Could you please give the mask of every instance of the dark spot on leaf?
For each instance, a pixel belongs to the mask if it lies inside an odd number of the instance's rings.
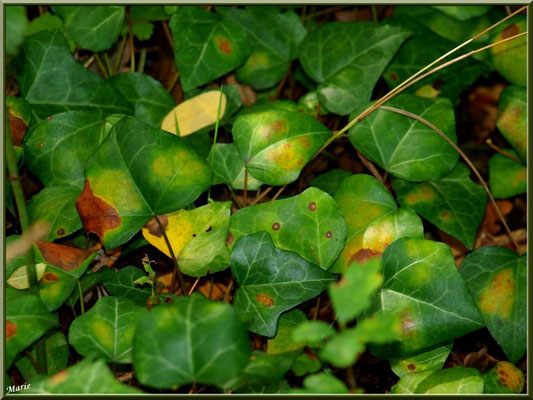
[[[519,32],[520,34],[520,29],[516,24],[512,24],[505,28],[502,33],[502,39],[505,39],[518,34]]]
[[[416,366],[414,364],[410,363],[407,367],[410,371],[414,371],[416,368]]]
[[[316,210],[317,206],[315,202],[310,202],[308,206],[309,210],[314,211]]]
[[[432,87],[436,90],[440,90],[442,87],[444,83],[445,82],[441,79],[437,79],[433,82]]]
[[[331,231],[327,231],[326,236],[327,238],[331,238],[333,236]]]
[[[22,119],[17,117],[10,113],[8,115],[10,129],[13,145],[18,146],[22,146],[22,140],[25,134],[27,129],[27,125]]]
[[[447,222],[450,220],[450,215],[447,211],[443,211],[441,215],[443,220]]]
[[[234,241],[234,237],[231,231],[230,233],[229,231],[226,242],[226,246],[230,246]]]
[[[57,233],[58,236],[62,236],[65,235],[66,232],[64,228],[59,228],[56,233]]]
[[[270,295],[271,294],[265,293],[260,293],[262,294],[258,294],[255,296],[257,301],[262,305],[268,308],[272,307],[275,304],[274,301]]]
[[[35,243],[38,247],[44,260],[48,263],[65,271],[71,271],[77,269],[92,253],[88,251],[60,244],[40,241],[36,241]]]
[[[212,230],[212,226],[209,226],[207,230],[206,231],[206,232],[210,232]]]
[[[228,55],[232,53],[232,43],[226,38],[222,36],[217,36],[216,39],[217,46],[221,52]]]
[[[57,274],[50,272],[48,272],[44,274],[42,279],[44,283],[52,282],[60,280],[59,276]]]
[[[390,78],[392,81],[396,81],[398,80],[398,76],[396,74],[392,73],[390,74]]]
[[[118,214],[116,208],[113,207],[100,198],[95,196],[92,191],[89,180],[85,180],[85,186],[83,191],[79,198],[76,201],[76,208],[81,219],[84,227],[87,233],[95,233],[102,241],[106,231],[117,228],[122,223],[121,218]]]
[[[287,143],[287,145],[286,143],[283,147],[286,149],[290,149],[291,145]]]
[[[170,295],[167,295],[164,300],[165,303],[173,303],[174,300],[173,299]]]
[[[40,147],[44,147],[44,143],[41,142],[39,145]]]
[[[306,231],[306,230],[304,227],[302,230],[302,233],[305,233]]]
[[[276,231],[280,229],[280,224],[276,222],[276,223],[273,224],[272,227],[273,230]]]
[[[354,262],[364,263],[370,259],[375,258],[377,258],[381,256],[381,252],[377,252],[370,249],[362,249],[357,252],[351,257],[350,262]]]
[[[163,232],[161,231],[161,227],[157,221],[156,217],[153,217],[146,223],[145,228],[149,230],[149,233],[157,237],[161,237],[163,236]],[[164,229],[165,231],[168,225],[168,215],[164,215],[158,216],[160,222]]]
[[[192,234],[192,236],[194,239],[197,235],[196,234]]]
[[[10,321],[6,321],[6,339],[10,339],[11,338],[16,334],[17,330],[17,325],[14,323]]]
[[[48,121],[52,120],[53,116],[53,115],[49,116],[45,119]]]

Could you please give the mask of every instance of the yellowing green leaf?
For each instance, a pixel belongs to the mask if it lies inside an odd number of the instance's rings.
[[[23,266],[15,270],[12,274],[7,281],[9,285],[17,289],[25,289],[29,288],[28,273],[27,266]],[[40,280],[43,276],[46,268],[46,264],[42,263],[36,264],[37,280]]]

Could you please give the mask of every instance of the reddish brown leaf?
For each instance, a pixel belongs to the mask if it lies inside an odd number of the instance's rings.
[[[57,267],[65,271],[71,271],[77,269],[92,253],[88,251],[55,243],[37,241],[36,243],[45,261],[49,264]]]

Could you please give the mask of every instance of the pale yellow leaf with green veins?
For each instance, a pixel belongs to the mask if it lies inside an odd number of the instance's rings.
[[[219,104],[220,101],[220,120],[223,117],[227,102],[226,96],[218,91],[208,91],[185,101],[176,106],[164,119],[161,126],[163,130],[176,134],[182,137],[189,135],[201,129],[216,123]],[[179,130],[176,129],[176,120],[178,125]]]
[[[20,290],[29,288],[29,284],[27,266],[22,266],[14,271],[13,273],[7,281],[8,284],[13,287]],[[42,263],[38,263],[36,266],[37,280],[39,281],[43,276],[46,268],[46,264]]]

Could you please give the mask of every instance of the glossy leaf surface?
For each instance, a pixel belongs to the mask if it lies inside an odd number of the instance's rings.
[[[213,171],[214,177],[213,184],[225,183],[233,189],[242,190],[244,189],[244,184],[245,166],[237,148],[234,143],[217,143],[214,148],[213,167]],[[257,190],[263,184],[261,182],[249,174],[247,181],[247,190]]]
[[[494,154],[489,161],[489,185],[493,196],[497,199],[504,199],[528,192],[527,191],[527,167],[523,164],[501,154]],[[506,153],[516,156],[518,155],[512,150],[506,148]]]
[[[299,326],[303,322],[308,320],[305,315],[300,309],[295,309],[281,315],[278,326],[278,330],[275,337],[267,341],[267,354],[278,354],[301,349],[303,345],[293,342],[292,335],[293,330]]]
[[[250,331],[273,338],[277,330],[278,320],[281,313],[305,301],[313,298],[326,289],[329,283],[335,279],[332,275],[303,259],[295,253],[279,250],[275,246],[267,232],[260,232],[240,238],[233,249],[231,257],[231,266],[234,277],[239,286],[235,295],[234,306],[241,319],[247,323]]]
[[[429,370],[438,370],[443,367],[453,347],[453,341],[445,345],[438,345],[431,349],[410,357],[402,359],[390,360],[390,364],[391,368],[396,375],[400,377],[413,372],[419,372]]]
[[[398,394],[479,394],[483,393],[484,381],[479,371],[473,368],[469,368],[456,367],[442,370],[430,370],[414,373],[404,375],[396,385],[392,388],[391,393]]]
[[[514,148],[518,153],[522,160],[526,161],[527,157],[527,92],[525,87],[510,85],[501,94],[499,100],[499,107],[497,124],[498,128],[507,140]]]

